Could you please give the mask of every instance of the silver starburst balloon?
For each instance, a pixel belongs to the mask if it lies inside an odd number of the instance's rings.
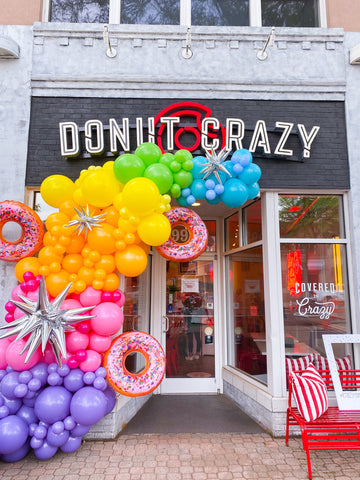
[[[84,229],[85,238],[87,238],[88,231],[91,231],[93,227],[98,227],[105,219],[106,214],[92,215],[89,209],[89,205],[86,206],[86,211],[80,206],[80,210],[75,207],[73,207],[77,214],[78,214],[78,218],[69,222],[65,227],[71,227],[76,226],[75,231],[77,231],[79,236]]]
[[[217,154],[212,147],[210,154],[208,151],[205,152],[208,162],[200,165],[206,167],[200,171],[200,174],[204,174],[203,179],[204,180],[213,173],[220,184],[222,184],[222,182],[218,172],[219,170],[223,172],[232,177],[231,173],[227,170],[225,166],[221,164],[226,160],[226,159],[231,150],[230,150],[225,147]]]
[[[65,340],[65,332],[76,330],[70,325],[94,317],[91,315],[79,315],[82,313],[91,310],[95,306],[61,310],[62,305],[71,287],[71,283],[57,296],[53,302],[49,301],[44,277],[42,277],[40,282],[38,298],[36,303],[23,296],[18,295],[23,302],[12,300],[10,301],[26,314],[24,316],[14,321],[9,325],[0,326],[0,329],[8,329],[5,333],[0,334],[0,338],[5,338],[13,335],[17,335],[15,342],[30,334],[21,354],[28,350],[25,361],[26,364],[40,345],[43,354],[48,341],[52,347],[56,360],[60,367],[62,366],[61,355],[65,360],[67,356]]]

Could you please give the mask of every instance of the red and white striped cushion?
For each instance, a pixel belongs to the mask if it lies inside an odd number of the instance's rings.
[[[302,375],[292,372],[290,373],[293,384],[293,391],[292,389],[296,404],[300,413],[305,419],[307,421],[314,421],[327,411],[328,407],[328,398],[327,389],[324,381],[311,362],[303,373]]]
[[[292,371],[297,370],[305,370],[310,363],[314,362],[314,357],[316,357],[312,354],[296,358],[290,358],[286,357],[285,359],[286,363],[286,378],[288,382],[289,375]]]
[[[352,368],[351,355],[344,356],[346,357],[336,359],[337,367],[340,370],[351,370]],[[318,370],[329,370],[329,364],[327,358],[325,358],[320,355],[315,355],[315,362],[314,360],[315,365]]]

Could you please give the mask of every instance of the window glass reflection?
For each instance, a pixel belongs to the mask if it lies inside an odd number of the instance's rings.
[[[121,23],[132,24],[136,24],[179,25],[180,21],[180,0],[153,0],[149,1],[145,0],[123,0],[121,3]]]
[[[205,251],[210,252],[215,252],[216,250],[216,221],[214,220],[204,220],[208,233],[208,243]]]
[[[261,220],[261,201],[258,201],[245,208],[243,211],[245,225],[244,223],[245,230],[244,235],[244,245],[259,241],[261,241],[262,237]]]
[[[262,10],[262,26],[295,27],[314,27],[318,26],[318,9],[317,0],[261,0]]]
[[[249,25],[249,0],[191,0],[191,16],[193,25],[220,26],[238,26]]]
[[[238,248],[240,245],[240,232],[239,217],[239,213],[235,213],[235,214],[231,216],[225,220],[226,247],[226,250],[232,250]]]
[[[109,17],[109,0],[52,0],[51,4],[50,21],[55,22],[84,23],[108,23]]]

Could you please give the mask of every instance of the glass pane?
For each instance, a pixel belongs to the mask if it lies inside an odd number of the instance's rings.
[[[322,338],[322,334],[339,334],[350,333],[350,318],[348,296],[346,250],[344,245],[334,244],[282,244],[281,248],[282,280],[285,332],[285,340],[286,354],[292,356],[300,356],[319,353],[324,358],[325,354]],[[339,358],[345,356],[344,345],[337,344],[336,356]]]
[[[240,246],[240,233],[239,218],[239,214],[237,213],[230,217],[225,220],[225,224],[226,246],[227,251],[235,249]]]
[[[247,207],[243,211],[245,226],[244,245],[252,243],[257,241],[261,241],[262,237],[261,220],[261,201],[258,201]]]
[[[261,0],[262,10],[262,26],[310,27],[314,27],[318,26],[318,9],[317,0]]]
[[[108,23],[109,17],[109,0],[52,0],[51,5],[50,21],[53,22],[87,23]]]
[[[296,195],[279,195],[279,211],[280,233],[281,238],[335,238],[344,237],[344,229],[342,200],[342,196],[336,196]]]
[[[210,252],[215,252],[216,250],[216,221],[214,220],[204,220],[204,222],[207,228],[208,232],[208,243],[205,251]]]
[[[232,344],[228,346],[230,353],[229,364],[253,376],[260,381],[267,384],[266,345],[265,319],[264,308],[263,267],[262,247],[256,248],[230,255],[228,259],[230,303],[230,336]]]
[[[150,24],[163,25],[167,24],[174,25],[179,25],[180,21],[180,0],[154,0],[150,1],[144,0],[121,0],[121,23],[132,24]]]
[[[124,316],[123,332],[136,330],[149,333],[150,317],[150,285],[151,263],[151,256],[148,256],[148,265],[145,271],[140,276],[134,277],[124,277],[125,284],[124,285],[125,303],[123,308]]]
[[[54,208],[48,205],[42,198],[40,191],[36,191],[35,193],[34,191],[34,199],[33,210],[39,215],[40,219],[44,222],[50,214],[60,211],[56,208]]]
[[[215,348],[214,319],[213,276],[213,261],[198,260],[189,262],[177,262],[167,261],[167,314],[169,325],[166,337],[167,377],[183,377],[187,378],[196,377],[215,377]]]
[[[218,26],[244,26],[249,25],[249,0],[191,0],[191,17],[193,25]]]

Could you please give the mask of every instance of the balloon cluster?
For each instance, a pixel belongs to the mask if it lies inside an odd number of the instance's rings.
[[[73,369],[78,367],[84,372],[94,372],[102,363],[104,354],[110,347],[112,338],[122,327],[124,317],[122,309],[125,299],[124,293],[117,289],[113,292],[96,290],[92,287],[88,287],[80,294],[72,294],[61,304],[61,310],[68,310],[89,307],[92,318],[73,325],[73,331],[66,333],[65,338],[67,357],[62,359],[62,363]],[[24,371],[29,369],[39,362],[48,364],[57,361],[50,345],[46,346],[43,355],[39,346],[26,364],[25,362],[26,355],[21,353],[25,346],[27,340],[10,337],[0,339],[0,368],[10,367],[19,371]],[[12,300],[21,301],[19,295],[32,301],[37,302],[40,279],[29,272],[25,272],[23,282],[12,290]],[[10,301],[5,304],[6,315],[5,319],[11,329],[11,323],[23,317],[24,313]]]
[[[0,459],[6,462],[14,462],[24,458],[31,448],[38,459],[46,460],[54,456],[58,449],[69,454],[78,449],[81,444],[82,436],[88,432],[91,426],[99,421],[113,409],[116,399],[114,390],[109,386],[106,380],[106,371],[102,366],[93,372],[83,372],[79,369],[70,370],[69,366],[60,367],[56,364],[39,363],[29,370],[20,372],[14,370],[10,367],[0,370]]]
[[[202,200],[206,199],[209,204],[216,204],[222,202],[229,207],[236,208],[258,195],[259,191],[258,181],[261,175],[261,171],[260,167],[252,162],[252,155],[247,149],[238,149],[233,154],[231,160],[219,161],[213,160],[210,155],[206,158],[202,156],[198,156],[193,159],[194,166],[191,171],[194,179],[189,187],[182,189],[181,195],[177,200],[180,205],[185,206],[191,205],[197,200]]]

